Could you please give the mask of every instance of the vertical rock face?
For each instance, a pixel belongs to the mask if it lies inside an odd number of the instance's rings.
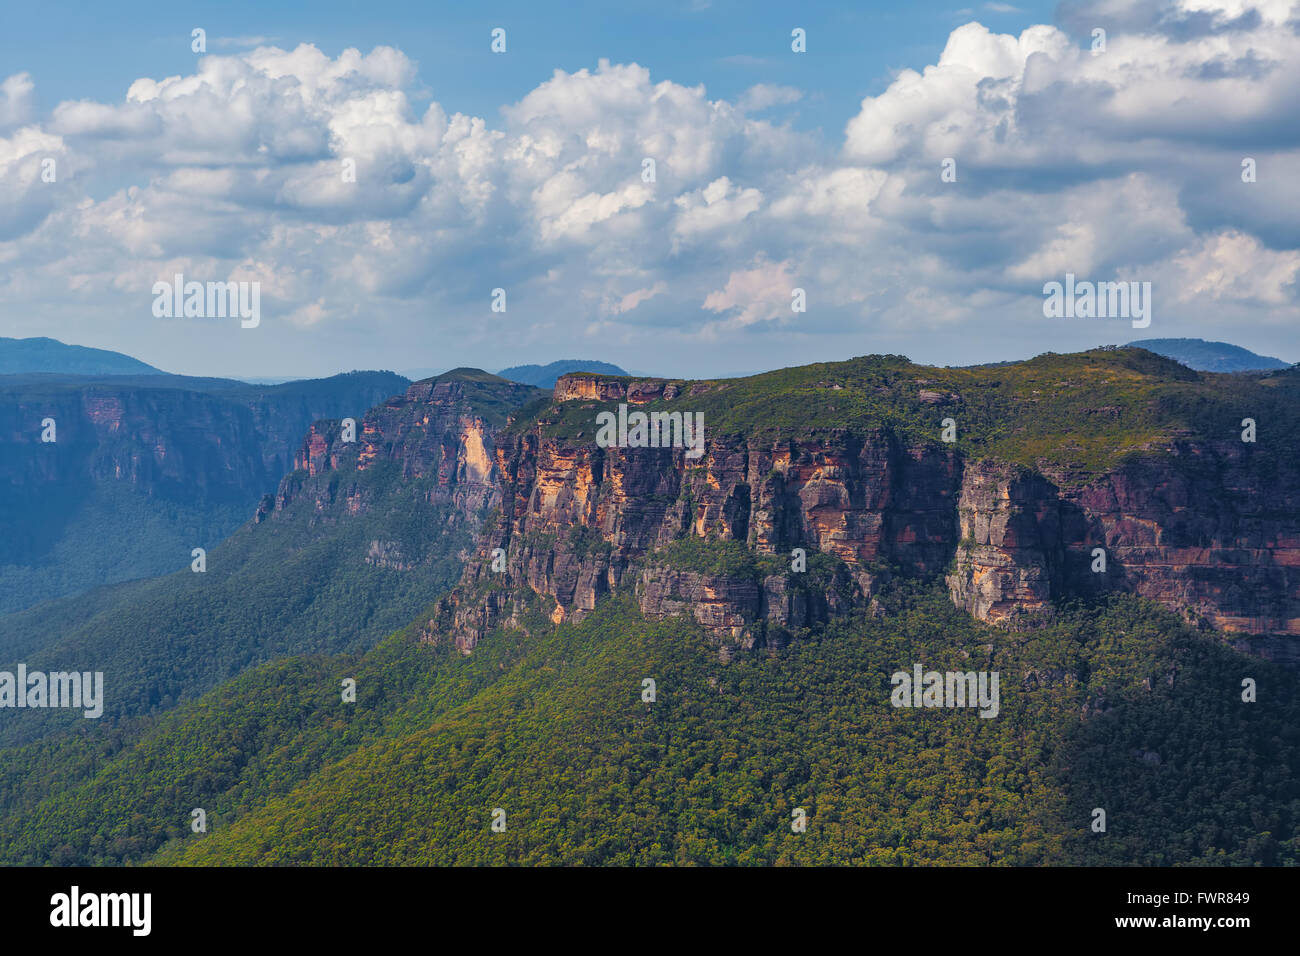
[[[981,462],[965,470],[958,507],[960,535],[952,574],[946,580],[954,603],[982,621],[999,622],[1022,613],[1042,610],[1060,590],[1060,517],[1056,490],[1046,479],[1003,462]]]
[[[1260,467],[1245,443],[1170,442],[1099,475],[1056,474],[989,459],[964,462],[950,444],[902,440],[892,430],[815,428],[781,438],[710,433],[702,457],[688,459],[680,449],[599,447],[583,437],[560,437],[542,421],[507,436],[452,411],[431,413],[419,432],[368,419],[360,449],[344,453],[326,436],[308,438],[304,463],[354,453],[360,470],[379,457],[400,461],[408,472],[432,472],[462,500],[500,507],[480,532],[480,547],[456,590],[444,600],[429,639],[448,632],[465,652],[496,626],[522,623],[524,612],[539,609],[554,622],[579,619],[626,579],[647,616],[688,615],[728,646],[780,642],[798,628],[813,626],[868,602],[885,575],[922,576],[945,570],[952,601],[983,622],[1001,623],[1045,609],[1059,599],[1119,590],[1143,595],[1224,632],[1251,649],[1284,660],[1296,660],[1294,635],[1300,635],[1300,470],[1294,465]],[[555,401],[590,403],[593,425],[597,403],[667,401],[729,386],[724,384],[613,380],[574,374],[556,382]],[[821,555],[817,573],[791,573],[791,552],[797,548]],[[705,541],[694,565],[673,556],[674,541]],[[439,407],[440,397],[430,392],[402,400]],[[735,565],[721,558],[725,554],[751,556]]]
[[[559,402],[580,399],[610,401],[624,398],[627,393],[627,387],[621,381],[602,379],[596,376],[570,374],[560,376],[556,381],[553,392],[554,401]]]
[[[651,565],[643,570],[637,582],[636,592],[639,604],[644,612],[656,617],[684,615],[693,619],[710,631],[745,646],[753,646],[752,626],[764,616],[764,591],[759,582],[747,577],[684,571]]]
[[[834,617],[844,614],[866,597],[859,586],[842,566],[829,575],[710,573],[679,569],[651,563],[640,572],[635,591],[641,610],[651,617],[689,616],[723,641],[748,648],[761,638],[765,644],[781,646],[792,631],[824,624]]]
[[[1106,475],[1082,489],[1071,501],[1085,517],[1090,538],[1103,544],[1120,568],[1122,587],[1184,611],[1219,630],[1240,635],[1300,635],[1300,471],[1294,459],[1279,470],[1254,467],[1251,448],[1242,442],[1210,443],[1183,442],[1170,447],[1168,455],[1136,462]],[[1294,641],[1241,641],[1275,655],[1294,655]]]
[[[293,444],[315,418],[335,414],[339,408],[365,408],[381,400],[389,386],[405,381],[389,373],[355,373],[324,382],[260,388],[248,386],[204,390],[186,386],[187,379],[161,376],[159,384],[141,384],[135,379],[115,384],[110,381],[33,383],[22,380],[0,384],[0,484],[15,495],[50,496],[60,483],[109,482],[128,484],[152,498],[193,503],[257,501],[257,495],[274,486],[288,468]],[[41,444],[42,421],[49,418],[57,424],[57,442]]]
[[[994,622],[1044,607],[1053,598],[1117,589],[1145,596],[1236,637],[1236,642],[1272,657],[1295,660],[1295,644],[1283,635],[1300,635],[1300,489],[1295,476],[1266,475],[1249,466],[1250,450],[1241,443],[1209,444],[1181,443],[1103,475],[1082,486],[1063,491],[1045,477],[998,462],[984,461],[966,465],[959,506],[961,537],[949,586],[954,602],[981,620]]]
[[[502,426],[488,421],[476,409],[475,384],[452,379],[423,381],[412,384],[405,393],[371,409],[356,425],[355,441],[345,441],[339,421],[313,423],[294,461],[295,471],[282,480],[273,504],[259,510],[259,519],[282,509],[302,494],[314,494],[318,510],[324,510],[341,498],[353,512],[366,504],[360,475],[380,465],[396,468],[404,480],[432,479],[435,485],[430,500],[452,504],[467,516],[479,514],[499,503],[501,488],[496,445]],[[522,404],[538,392],[528,386],[502,382],[492,385],[509,403]],[[335,475],[342,481],[311,481],[317,477]]]
[[[308,425],[317,418],[359,413],[409,383],[392,373],[359,372],[323,380],[263,386],[158,374],[90,379],[62,376],[0,376],[0,573],[7,585],[0,594],[0,613],[123,580],[169,573],[194,546],[210,546],[230,535],[290,468],[293,450]]]
[[[940,445],[905,446],[884,429],[860,436],[835,430],[777,442],[726,436],[709,440],[701,458],[688,460],[680,449],[610,448],[549,437],[535,428],[498,453],[498,471],[506,479],[500,518],[486,533],[479,557],[467,570],[460,591],[447,602],[448,623],[465,649],[498,624],[516,621],[523,608],[517,585],[546,598],[553,621],[583,616],[634,567],[641,568],[636,590],[644,612],[662,617],[690,607],[695,618],[722,637],[738,640],[759,620],[801,628],[847,608],[846,585],[869,598],[876,578],[888,565],[912,574],[938,571],[948,562],[955,533],[954,502],[960,482],[959,464],[952,450]],[[851,573],[818,597],[778,579],[683,573],[655,567],[648,556],[683,536],[744,544],[758,554],[783,555],[786,566],[795,547],[841,558]],[[576,376],[582,397],[611,392],[595,379]],[[505,551],[504,571],[492,571],[493,550]],[[562,379],[555,394],[573,394],[576,388]]]
[[[76,482],[122,482],[156,498],[186,501],[237,501],[262,487],[273,487],[279,470],[268,467],[259,432],[249,409],[206,393],[100,385],[30,394],[14,389],[0,404],[0,483],[16,495],[46,496]],[[42,445],[39,437],[46,417],[57,422],[57,443]]]

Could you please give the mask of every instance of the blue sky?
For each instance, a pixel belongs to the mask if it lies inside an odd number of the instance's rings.
[[[1294,361],[1300,266],[1300,109],[1300,31],[1290,0],[1076,0],[1067,4],[745,4],[701,3],[429,5],[404,3],[25,5],[10,8],[0,43],[0,335],[39,335],[126,352],[171,371],[252,376],[327,374],[342,368],[496,367],[571,357],[601,358],[641,371],[702,377],[887,351],[938,364],[992,361],[1153,336],[1224,339]],[[1051,320],[1042,315],[1043,285],[1069,273],[1095,281],[1151,282],[1153,324],[1137,331],[1124,318]],[[180,271],[190,280],[259,282],[262,320],[255,329],[220,320],[155,316],[151,287]],[[491,28],[507,29],[507,53],[489,51]],[[207,30],[206,56],[190,51],[191,28]],[[807,53],[789,49],[794,26],[807,30]],[[1110,46],[1094,55],[1090,33],[1105,27]],[[494,288],[507,290],[507,312],[490,311]],[[342,162],[355,162],[357,183],[340,184]],[[659,163],[654,184],[640,176],[646,157]],[[807,312],[791,311],[793,289],[805,290]],[[1258,177],[1242,182],[1248,156]],[[956,181],[939,177],[951,158]]]
[[[576,71],[604,57],[616,63],[634,62],[684,85],[706,84],[711,96],[732,100],[759,82],[799,86],[810,92],[794,120],[802,128],[822,127],[837,134],[864,96],[881,92],[898,67],[920,68],[938,58],[950,29],[974,17],[1000,31],[1015,32],[1032,23],[1050,22],[1053,4],[1040,2],[974,5],[928,0],[905,3],[779,3],[730,0],[539,3],[507,2],[489,4],[384,2],[234,2],[54,3],[14,4],[6,12],[6,30],[0,36],[0,61],[7,73],[25,71],[34,76],[43,106],[88,96],[121,95],[137,77],[182,74],[193,70],[194,57],[184,39],[196,25],[229,40],[261,37],[287,47],[310,42],[333,56],[348,47],[397,46],[419,64],[419,81],[449,109],[487,117],[523,96],[557,69]],[[797,25],[809,31],[812,56],[789,57],[789,30]],[[507,27],[509,56],[488,59],[489,30]],[[233,45],[213,46],[210,52],[231,52]]]

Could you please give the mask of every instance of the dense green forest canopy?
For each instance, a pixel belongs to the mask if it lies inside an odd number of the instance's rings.
[[[294,657],[263,665],[166,715],[9,751],[0,775],[0,858],[10,862],[248,864],[1285,864],[1298,862],[1300,700],[1296,675],[1235,653],[1156,606],[1130,596],[1068,608],[1031,631],[998,631],[971,621],[936,588],[913,584],[894,589],[881,616],[856,615],[774,652],[743,655],[724,665],[704,634],[683,621],[647,622],[626,597],[613,597],[582,623],[495,634],[468,657],[419,641],[424,616],[365,655]],[[1001,676],[1000,716],[985,720],[970,710],[903,710],[889,706],[890,674],[916,664],[939,670],[997,670]],[[205,808],[211,832],[190,832],[190,810]],[[357,703],[342,703],[339,686],[347,676],[357,680]],[[1242,678],[1258,681],[1259,702],[1242,702]],[[1089,829],[1097,807],[1107,810],[1107,833]],[[808,813],[806,833],[790,830],[795,807]],[[489,828],[496,808],[506,810],[506,832]],[[656,681],[656,701],[642,700],[644,678]]]

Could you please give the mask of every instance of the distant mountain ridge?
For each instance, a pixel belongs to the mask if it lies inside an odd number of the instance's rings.
[[[500,370],[497,374],[501,377],[513,381],[548,389],[553,388],[558,378],[565,373],[574,372],[589,372],[615,376],[628,376],[630,373],[615,365],[599,360],[557,360],[544,366],[533,364],[516,366]]]
[[[1139,347],[1175,360],[1195,370],[1215,372],[1270,371],[1288,368],[1290,364],[1274,357],[1260,355],[1249,350],[1229,343],[1192,338],[1141,339],[1127,344],[1132,347]]]
[[[291,465],[303,432],[317,419],[360,415],[409,386],[407,379],[390,372],[353,372],[322,379],[267,386],[163,374],[81,375],[37,373],[0,376],[0,529],[0,615],[51,598],[134,577],[150,577],[183,566],[192,547],[215,545],[250,517],[262,495],[273,490]],[[56,442],[42,442],[43,421],[57,423]]]
[[[120,375],[167,374],[161,370],[122,353],[76,345],[69,345],[48,337],[18,338],[0,337],[0,374],[53,373],[80,375]]]

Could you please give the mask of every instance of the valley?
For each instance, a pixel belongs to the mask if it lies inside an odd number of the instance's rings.
[[[126,580],[150,578],[187,565],[192,547],[213,547],[249,519],[262,495],[272,491],[292,464],[292,450],[312,420],[360,413],[407,384],[394,374],[364,372],[274,386],[252,386],[232,380],[191,378],[164,374],[80,376],[52,373],[0,375],[0,521],[6,532],[0,540],[0,613],[19,610],[52,598]],[[42,441],[45,420],[55,423],[54,442]]]
[[[1295,642],[1298,520],[1293,442],[1300,433],[1300,384],[1293,369],[1230,376],[1200,373],[1139,349],[1106,349],[979,369],[938,369],[883,355],[714,382],[563,374],[549,392],[465,368],[410,385],[360,414],[352,442],[337,418],[314,421],[275,492],[263,496],[251,520],[208,554],[208,569],[117,585],[0,618],[0,653],[35,669],[104,671],[104,717],[91,723],[58,713],[0,712],[0,858],[10,862],[204,864],[1234,864],[1298,862],[1300,741]],[[704,416],[704,449],[602,446],[596,422],[619,405]],[[924,669],[998,674],[996,708],[896,708],[890,675]],[[206,810],[209,832],[189,831],[191,808]],[[1103,838],[1088,826],[1100,805],[1111,824]],[[1255,443],[1242,441],[1242,417],[1261,423]],[[493,810],[506,809],[505,831],[490,828]],[[355,680],[355,702],[340,699],[342,681]],[[943,441],[943,418],[956,422],[956,441]]]

